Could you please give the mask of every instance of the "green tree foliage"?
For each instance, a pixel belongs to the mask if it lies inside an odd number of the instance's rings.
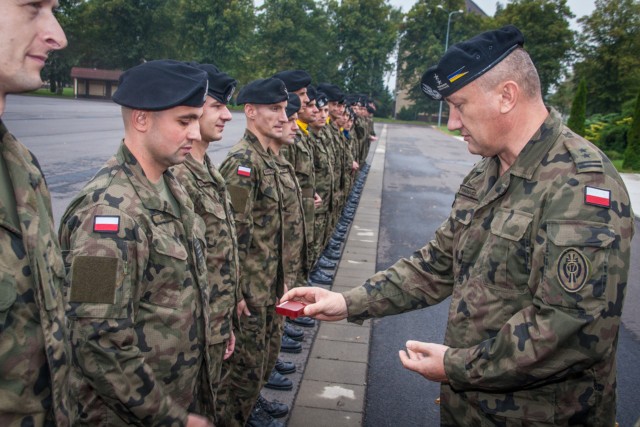
[[[582,26],[582,33],[579,40],[578,51],[581,59],[574,67],[576,78],[584,78],[588,81],[597,83],[590,86],[588,92],[587,114],[618,112],[625,101],[633,99],[640,89],[640,56],[638,52],[640,45],[640,3],[636,0],[595,0],[595,11],[589,16],[582,17],[578,21]]]
[[[638,171],[640,171],[640,93],[638,93],[635,104],[635,110],[633,116],[633,120],[628,135],[628,141],[624,156],[623,168]]]
[[[213,63],[238,80],[245,82],[256,78],[261,70],[255,66],[256,44],[255,24],[256,20],[252,0],[168,0],[163,17],[172,17],[168,28],[172,28],[169,49],[165,56],[176,59],[196,61],[202,63]]]
[[[585,135],[586,106],[587,100],[587,89],[586,82],[583,78],[579,84],[573,100],[570,116],[566,125],[577,134],[581,136]]]
[[[569,19],[574,17],[566,3],[566,0],[513,0],[504,7],[499,6],[495,15],[495,22],[497,27],[509,24],[513,24],[521,30],[525,38],[525,47],[536,66],[540,77],[543,97],[547,95],[549,89],[557,85],[563,76],[564,71],[570,58],[570,54],[575,45],[574,38],[574,32],[570,29]]]
[[[342,0],[339,6],[334,5],[336,13],[336,25],[335,30],[337,35],[341,82],[347,92],[358,93],[364,93],[376,97],[386,91],[384,84],[384,74],[392,69],[392,65],[389,59],[396,46],[399,25],[402,17],[400,10],[390,6],[386,0]]]
[[[422,74],[432,65],[436,64],[444,52],[449,12],[464,9],[464,0],[453,0],[443,3],[439,0],[421,0],[416,2],[406,15],[401,28],[398,56],[398,87],[403,87],[409,89],[408,98],[415,103],[416,110],[428,114],[437,114],[439,104],[426,98],[420,89],[419,84]],[[449,46],[465,39],[487,28],[479,15],[466,13],[460,14],[452,14],[449,38]]]
[[[256,62],[263,67],[262,77],[267,76],[286,69],[305,69],[311,74],[315,82],[320,81],[334,81],[337,77],[338,60],[336,48],[337,44],[337,38],[332,16],[333,12],[327,2],[318,2],[311,0],[265,0],[262,6],[258,10],[257,39],[262,48],[257,53]]]

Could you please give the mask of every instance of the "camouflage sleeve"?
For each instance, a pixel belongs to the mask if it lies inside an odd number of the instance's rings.
[[[446,298],[451,294],[453,284],[452,267],[452,243],[454,220],[450,218],[442,224],[437,231],[434,239],[408,259],[401,259],[388,269],[377,273],[366,281],[362,286],[343,293],[347,303],[348,313],[348,321],[359,323],[368,318],[397,314],[412,310],[437,304]]]
[[[588,205],[584,202],[585,174],[567,177],[567,182],[549,191],[550,198],[540,202],[545,210],[540,219],[540,225],[533,228],[531,273],[529,283],[533,302],[516,311],[492,337],[471,348],[450,348],[445,355],[445,368],[451,387],[459,390],[473,388],[491,390],[520,389],[557,381],[588,369],[595,364],[614,355],[630,256],[630,244],[634,226],[627,193],[621,184],[610,177],[604,177],[597,187],[610,188],[612,204],[610,209]],[[504,307],[513,303],[505,296]]]
[[[69,301],[70,336],[74,363],[84,378],[106,404],[124,420],[133,425],[186,425],[187,413],[177,405],[163,391],[163,386],[155,377],[140,351],[140,339],[133,325],[140,291],[138,287],[149,255],[149,241],[133,219],[117,209],[107,206],[98,205],[79,210],[63,218],[60,230],[60,238],[66,254],[65,262],[68,267],[67,281],[70,286],[67,297]],[[113,218],[118,218],[116,231],[98,233],[94,231]]]
[[[225,180],[231,201],[236,228],[238,244],[238,254],[241,266],[245,260],[249,250],[253,233],[253,201],[255,196],[256,178],[257,172],[250,162],[241,157],[229,156],[221,165],[220,172]],[[243,279],[244,274],[240,274],[239,281],[240,287],[243,295],[249,295],[249,283]]]

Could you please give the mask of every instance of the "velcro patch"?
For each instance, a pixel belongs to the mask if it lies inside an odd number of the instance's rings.
[[[244,214],[249,194],[249,190],[246,188],[233,185],[228,185],[228,191],[230,196],[232,207],[235,213],[240,214]]]
[[[241,176],[250,177],[251,175],[251,169],[250,167],[242,166],[238,166],[237,173],[237,174]]]
[[[91,256],[78,256],[73,259],[72,268],[70,302],[75,303],[90,303],[115,304],[115,292],[117,281],[117,277],[118,259],[113,257]]]
[[[610,208],[611,204],[611,192],[612,191],[589,186],[585,186],[585,204],[587,204],[601,207]]]
[[[98,215],[94,217],[93,230],[94,232],[107,233],[119,233],[120,216],[110,216]]]

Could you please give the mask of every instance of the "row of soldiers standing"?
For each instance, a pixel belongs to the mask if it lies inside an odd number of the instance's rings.
[[[352,99],[352,108],[345,109],[345,97],[335,85],[324,85],[325,92],[310,89],[307,72],[289,71],[245,85],[236,100],[244,106],[247,128],[244,138],[232,148],[218,172],[205,152],[211,142],[221,139],[224,124],[232,118],[227,106],[238,82],[211,65],[162,60],[148,62],[123,72],[113,100],[121,106],[125,135],[117,152],[73,200],[62,217],[57,239],[53,239],[49,194],[37,162],[2,125],[3,162],[18,165],[30,175],[19,181],[17,168],[8,170],[14,190],[3,194],[3,206],[16,206],[15,227],[3,228],[3,259],[11,254],[27,263],[15,274],[3,274],[3,283],[11,285],[16,298],[4,298],[1,324],[0,424],[5,425],[76,425],[97,426],[142,425],[210,426],[279,425],[265,412],[270,402],[260,403],[260,389],[267,381],[278,358],[284,321],[275,311],[276,301],[289,288],[309,285],[308,272],[318,264],[321,252],[336,258],[328,237],[340,226],[336,240],[343,239],[361,187],[352,192],[354,179],[367,154],[372,137],[371,122],[361,110],[362,97]],[[32,228],[39,241],[18,240]],[[36,201],[44,213],[26,214]],[[30,318],[39,319],[40,327],[28,328]],[[16,146],[15,156],[5,155],[4,148]],[[6,199],[14,192],[19,204]],[[295,88],[300,75],[306,83]]]

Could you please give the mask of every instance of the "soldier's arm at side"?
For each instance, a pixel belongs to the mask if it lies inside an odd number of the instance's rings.
[[[585,205],[582,191],[585,184],[574,179],[551,192],[539,229],[533,236],[532,272],[529,285],[532,290],[533,304],[514,314],[495,336],[471,348],[452,348],[445,354],[445,367],[450,384],[455,389],[478,388],[493,391],[534,386],[585,371],[595,364],[613,355],[620,318],[630,252],[630,241],[633,234],[633,220],[626,191],[610,177],[601,184],[611,189],[612,209]],[[587,285],[571,291],[572,282],[558,277],[559,263],[571,253],[584,258],[575,265],[588,269]],[[576,209],[576,200],[584,206]]]
[[[255,175],[256,171],[252,168],[250,163],[238,157],[229,156],[222,163],[219,170],[225,180],[231,200],[238,242],[238,255],[241,266],[245,259],[251,244],[253,232],[253,218],[252,213],[255,188]],[[242,280],[243,275],[241,274],[239,280],[239,287],[243,295],[247,295],[248,291],[247,286],[247,282]],[[250,176],[245,176],[238,173],[239,167],[250,167]]]
[[[99,206],[86,210],[81,210],[64,217],[60,230],[62,249],[68,251],[66,262],[69,267],[67,277],[70,288],[67,295],[71,308],[68,314],[70,321],[70,335],[74,362],[86,380],[105,403],[125,420],[134,424],[168,424],[177,423],[183,426],[187,421],[187,413],[174,404],[171,398],[164,394],[162,384],[158,382],[139,349],[139,338],[134,329],[134,314],[138,290],[136,284],[141,280],[142,268],[136,267],[145,265],[149,251],[146,236],[140,235],[138,227],[132,219],[116,209],[105,206]],[[94,220],[95,216],[120,217],[118,234],[103,234],[97,238],[94,232]]]

